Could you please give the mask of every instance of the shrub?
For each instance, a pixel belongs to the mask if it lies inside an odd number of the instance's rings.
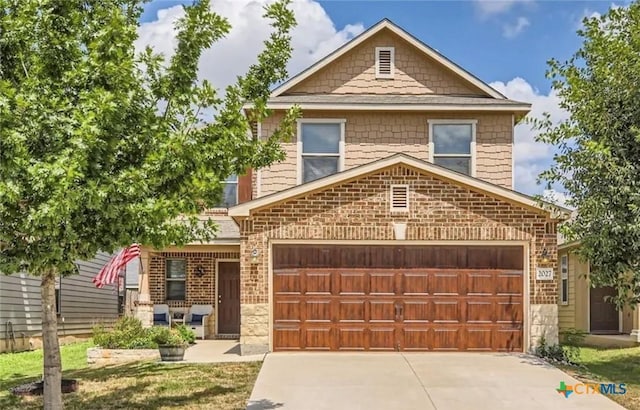
[[[577,366],[579,365],[577,362],[580,355],[580,347],[576,344],[572,345],[558,344],[551,345],[547,343],[546,339],[543,335],[539,340],[535,350],[535,355],[547,361],[561,364]],[[572,339],[575,343],[578,339],[576,335],[576,338]]]
[[[112,330],[108,330],[101,324],[93,327],[93,339],[95,344],[103,348],[112,349],[134,349],[157,348],[157,344],[151,337],[151,332],[147,329],[143,328],[141,321],[135,318],[124,316],[117,321]]]
[[[178,330],[167,327],[161,326],[157,326],[152,328],[152,335],[151,339],[159,346],[165,345],[166,346],[184,346],[188,344],[183,338],[181,334]]]
[[[190,328],[183,324],[176,325],[176,329],[180,334],[182,338],[186,343],[190,344],[194,344],[195,342],[195,338],[196,338],[195,334]]]

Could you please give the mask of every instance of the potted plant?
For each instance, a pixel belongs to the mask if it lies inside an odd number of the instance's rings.
[[[183,361],[185,351],[188,346],[188,342],[184,340],[183,336],[176,330],[163,326],[159,326],[154,328],[153,340],[157,343],[162,362],[163,361]]]

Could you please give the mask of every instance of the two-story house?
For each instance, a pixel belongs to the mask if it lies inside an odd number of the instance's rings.
[[[255,128],[258,139],[269,136],[286,109],[297,103],[302,109],[296,135],[283,144],[286,160],[228,182],[225,193],[229,211],[211,210],[221,223],[220,236],[212,243],[143,252],[144,271],[140,299],[184,309],[193,304],[212,303],[208,336],[239,335],[243,354],[268,351],[327,350],[405,351],[450,350],[477,351],[526,351],[543,335],[551,342],[557,340],[557,282],[543,274],[556,267],[556,225],[565,210],[545,205],[513,190],[513,157],[514,127],[529,111],[531,105],[509,99],[387,19],[382,21],[274,90],[268,104],[274,115]]]

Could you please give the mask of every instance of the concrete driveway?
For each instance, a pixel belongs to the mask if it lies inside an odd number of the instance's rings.
[[[284,409],[307,410],[361,410],[496,409],[594,409],[603,410],[623,408],[601,394],[571,394],[567,399],[556,391],[562,380],[568,386],[578,382],[563,372],[528,355],[449,353],[355,353],[277,353],[268,355],[264,362],[248,404],[248,410]]]

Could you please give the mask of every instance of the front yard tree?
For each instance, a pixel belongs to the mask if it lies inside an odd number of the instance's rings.
[[[548,74],[560,98],[560,106],[569,112],[571,118],[555,125],[547,118],[537,123],[540,130],[539,140],[556,146],[559,151],[551,168],[540,176],[550,183],[561,185],[570,195],[569,205],[577,207],[577,215],[563,226],[569,240],[582,240],[579,252],[592,263],[590,278],[594,286],[615,286],[619,291],[615,301],[619,307],[640,302],[640,3],[634,2],[627,7],[613,8],[601,17],[585,19],[583,29],[577,33],[583,38],[583,45],[566,63],[551,59]]]
[[[262,142],[249,137],[249,121],[259,121],[267,115],[266,102],[272,85],[286,79],[286,65],[291,53],[289,33],[296,22],[286,0],[280,0],[264,8],[273,30],[255,64],[220,96],[211,84],[196,77],[201,53],[231,30],[226,19],[212,12],[208,1],[197,1],[185,8],[185,16],[178,22],[175,54],[168,60],[148,49],[137,55],[134,45],[143,5],[137,0],[0,0],[0,269],[5,275],[23,271],[42,278],[45,409],[62,409],[60,353],[57,336],[54,290],[56,276],[74,274],[74,260],[91,258],[100,250],[109,252],[134,242],[160,247],[211,237],[216,231],[213,223],[198,224],[195,215],[216,203],[221,195],[221,182],[231,174],[241,174],[248,168],[261,168],[284,157],[278,141],[292,133],[297,112],[290,110],[273,136]],[[251,119],[244,117],[241,108],[247,100],[255,104]],[[225,64],[225,56],[218,56],[217,64]]]

